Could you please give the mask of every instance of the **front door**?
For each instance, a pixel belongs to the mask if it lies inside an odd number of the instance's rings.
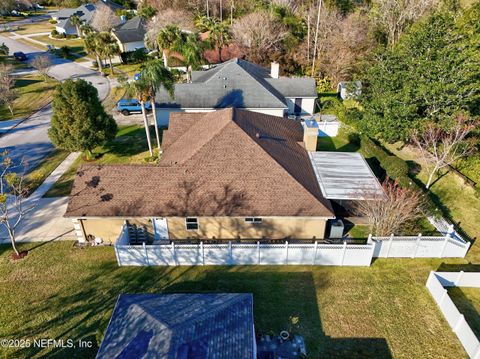
[[[154,236],[155,240],[168,240],[169,238],[168,228],[167,219],[165,218],[153,218],[152,220],[154,232]]]

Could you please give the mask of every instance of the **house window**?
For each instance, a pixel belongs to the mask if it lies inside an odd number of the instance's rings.
[[[186,230],[197,230],[199,229],[198,218],[186,218]]]
[[[262,218],[258,217],[246,217],[245,220],[246,223],[255,224],[261,224],[262,222]]]

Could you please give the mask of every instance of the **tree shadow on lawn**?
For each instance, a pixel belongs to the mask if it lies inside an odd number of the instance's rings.
[[[133,130],[125,129],[121,129],[118,134],[121,134],[111,141],[108,142],[98,151],[103,155],[108,153],[120,157],[128,157],[137,155],[148,150],[147,139],[146,140],[145,128],[136,126]],[[156,146],[155,137],[156,136],[152,125],[149,129],[152,141],[152,146]],[[163,131],[160,130],[160,140],[162,140],[162,135]]]
[[[267,271],[264,267],[257,272],[250,265],[245,272],[243,267],[135,267],[117,267],[116,261],[101,262],[95,270],[95,275],[90,276],[81,287],[69,288],[70,292],[66,293],[64,288],[53,294],[33,307],[27,317],[34,318],[40,316],[50,318],[40,323],[26,323],[22,329],[14,333],[9,333],[10,337],[45,337],[45,333],[54,333],[56,339],[91,340],[94,344],[93,348],[74,349],[64,348],[51,348],[50,351],[44,350],[40,354],[55,358],[72,357],[94,357],[98,349],[96,338],[102,338],[119,294],[124,293],[187,293],[220,292],[253,293],[254,299],[254,318],[257,333],[278,335],[281,330],[288,330],[305,338],[309,357],[338,357],[363,358],[367,357],[388,358],[392,356],[385,338],[331,338],[323,333],[316,292],[328,283],[328,277],[322,278],[322,282],[315,285],[311,271],[295,272]],[[40,353],[39,348],[22,348],[18,354],[29,357]],[[292,318],[299,318],[298,324],[292,324]],[[52,314],[52,307],[59,311]]]
[[[43,79],[30,79],[20,78],[15,81],[15,88],[20,88],[35,84],[37,83],[44,82]],[[42,91],[43,93],[44,89],[43,89],[39,91]],[[35,91],[31,91],[28,93],[33,92]]]

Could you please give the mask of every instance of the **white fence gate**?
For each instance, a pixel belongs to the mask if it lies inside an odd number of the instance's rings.
[[[455,305],[449,296],[447,290],[443,287],[451,287],[458,286],[473,287],[480,288],[480,273],[448,272],[435,272],[431,271],[429,276],[426,285],[435,301],[452,329],[454,331],[470,358],[480,359],[480,342],[466,321],[464,315],[460,313]]]
[[[287,241],[281,244],[247,243],[239,243],[227,242],[215,244],[206,244],[202,242],[195,244],[190,244],[172,241],[156,241],[151,245],[129,245],[128,232],[124,226],[115,246],[115,250],[118,264],[133,266],[159,265],[303,265],[370,266],[373,257],[398,258],[465,257],[470,244],[453,238],[448,235],[443,237],[425,237],[420,235],[412,237],[369,237],[366,244],[331,244],[315,242],[311,243],[291,243]]]

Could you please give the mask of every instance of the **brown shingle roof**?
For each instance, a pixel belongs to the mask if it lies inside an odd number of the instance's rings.
[[[84,166],[79,171],[75,180],[66,215],[70,217],[113,216],[326,216],[332,216],[330,201],[323,198],[307,153],[299,142],[303,140],[303,131],[299,122],[242,110],[227,109],[210,113],[196,114],[196,122],[191,113],[177,113],[172,116],[169,129],[164,135],[164,153],[159,165]]]

